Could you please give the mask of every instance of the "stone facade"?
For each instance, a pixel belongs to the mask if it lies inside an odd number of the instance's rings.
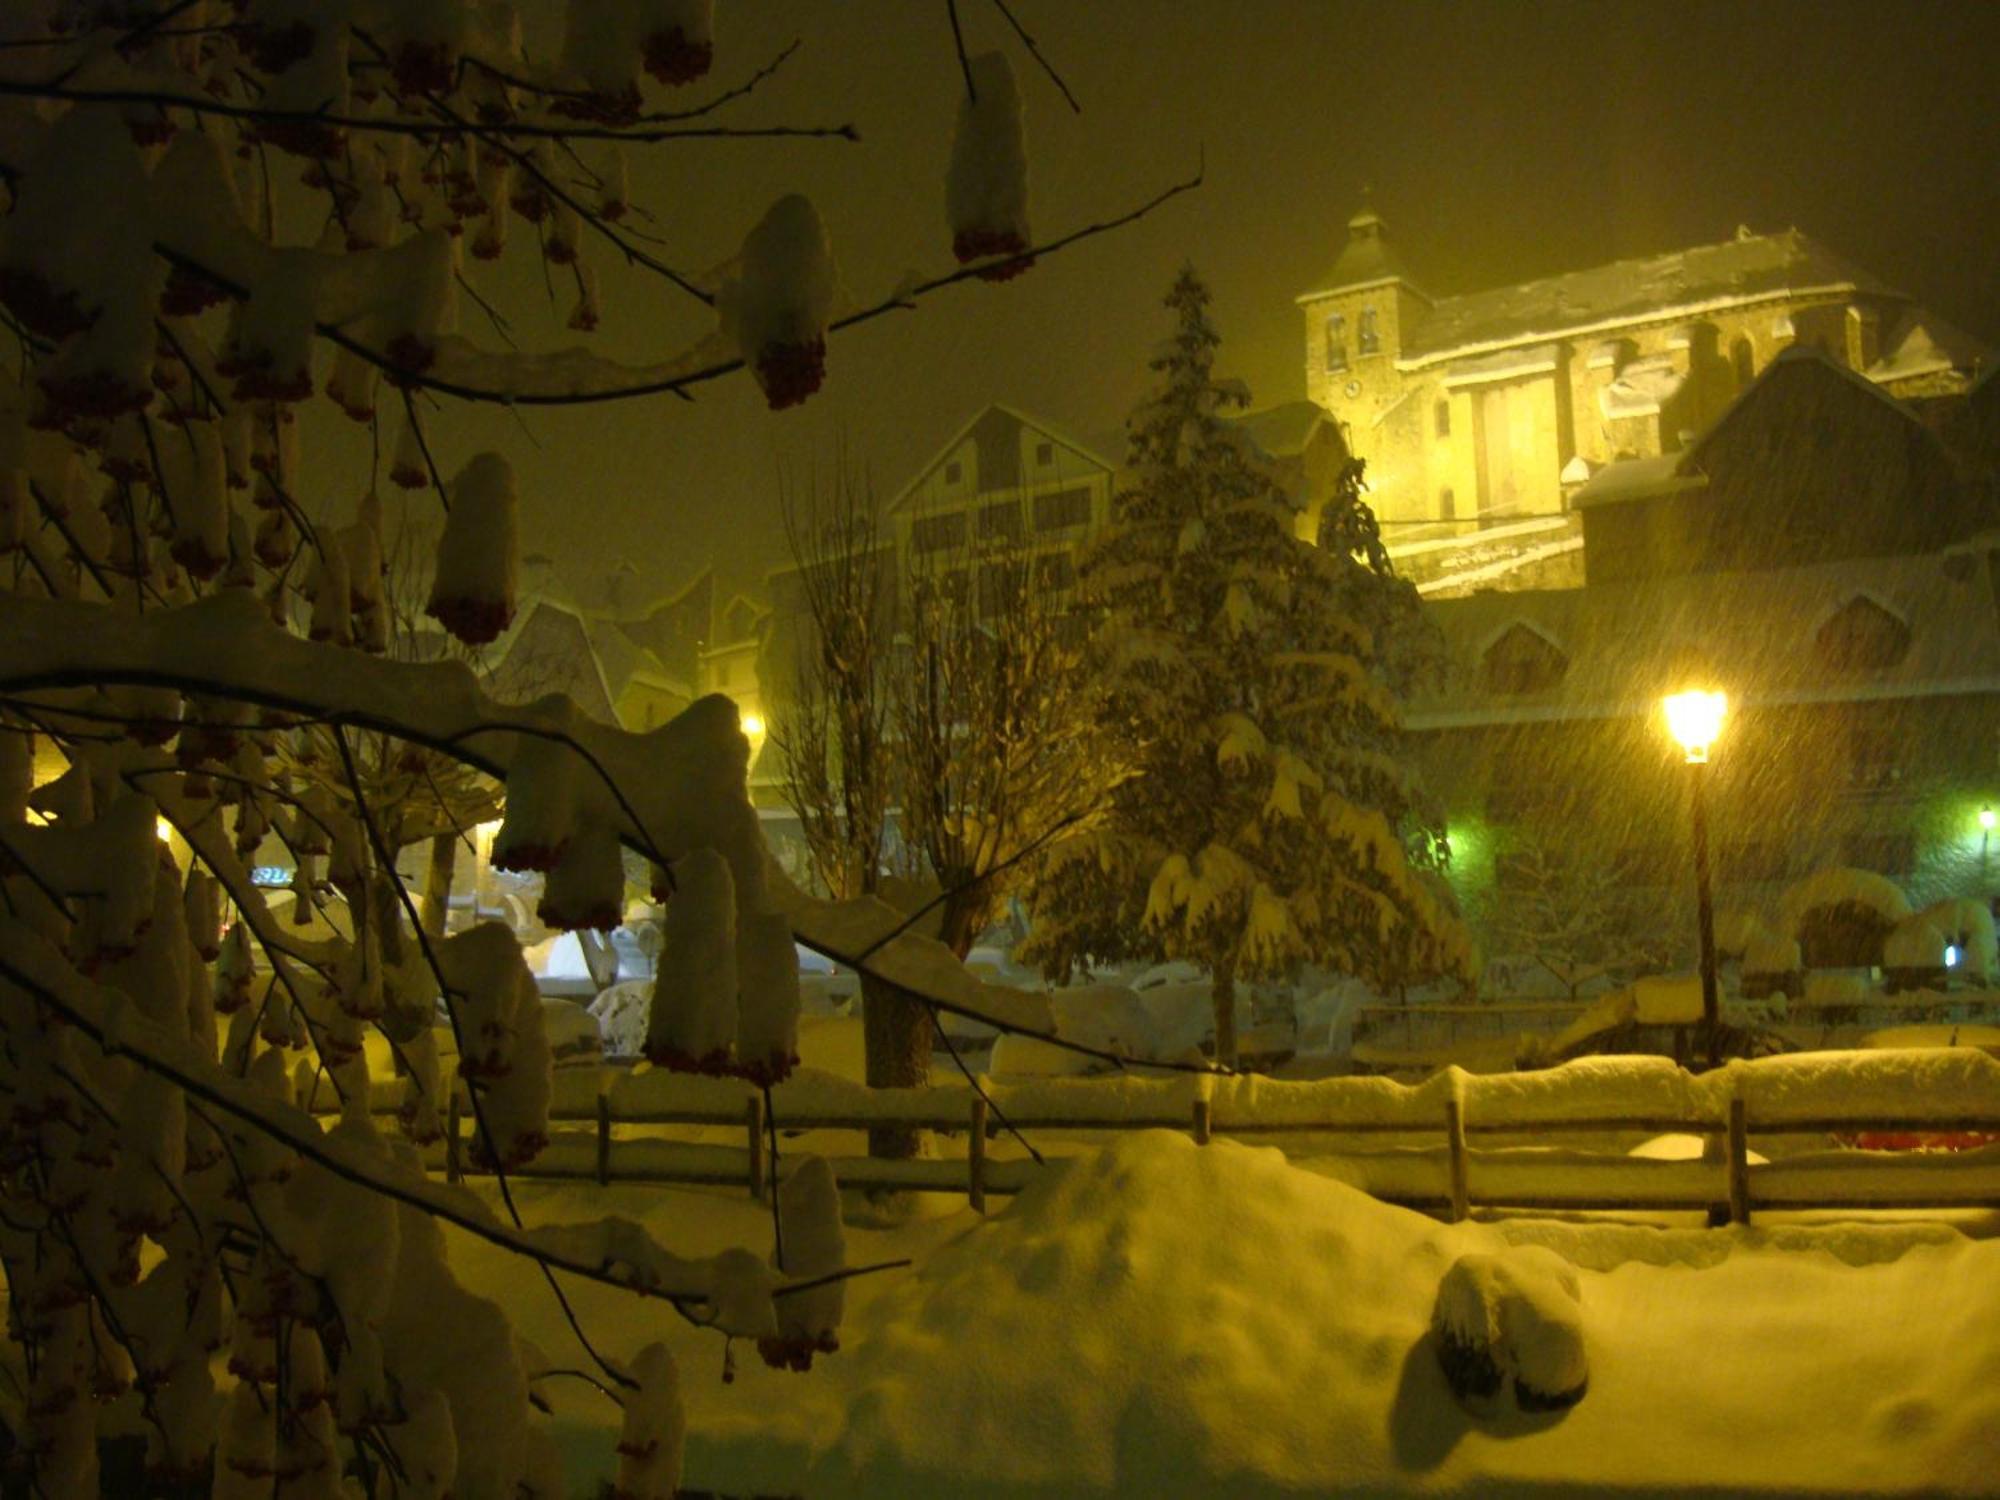
[[[1675,452],[1708,427],[1782,350],[1816,345],[1894,395],[1914,397],[1961,396],[1984,352],[1975,342],[1797,231],[1758,236],[1743,230],[1731,241],[1457,297],[1432,298],[1393,251],[1379,215],[1366,209],[1349,222],[1350,240],[1333,267],[1297,300],[1304,323],[1307,396],[1338,419],[1352,452],[1367,461],[1371,499],[1392,538],[1446,535],[1564,511],[1570,492],[1612,461]]]

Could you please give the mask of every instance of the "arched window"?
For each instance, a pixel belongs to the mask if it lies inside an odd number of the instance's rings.
[[[1451,413],[1449,400],[1442,399],[1436,402],[1434,409],[1434,424],[1435,436],[1441,439],[1449,437],[1451,432]]]
[[[1363,309],[1360,315],[1357,340],[1359,353],[1364,356],[1376,354],[1379,349],[1376,308],[1370,307]]]
[[[1345,370],[1348,366],[1348,360],[1345,335],[1345,317],[1338,312],[1326,317],[1324,329],[1326,369],[1330,372]]]
[[[1747,388],[1754,378],[1755,373],[1754,350],[1748,337],[1739,337],[1733,342],[1731,355],[1738,391]]]

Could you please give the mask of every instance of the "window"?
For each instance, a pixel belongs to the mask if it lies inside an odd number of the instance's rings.
[[[1326,369],[1330,372],[1345,370],[1348,366],[1345,336],[1345,319],[1342,314],[1337,313],[1327,316],[1324,327],[1325,357]]]
[[[926,553],[952,549],[962,546],[966,539],[966,514],[960,510],[916,518],[912,525],[911,546],[917,552]]]
[[[1053,553],[1038,557],[1035,566],[1035,581],[1038,589],[1052,592],[1066,590],[1074,585],[1076,574],[1073,558],[1068,553]]]
[[[1052,465],[1054,461],[1054,449],[1053,442],[1038,442],[1035,452],[1035,461],[1037,466],[1044,467]]]
[[[1451,413],[1449,399],[1442,399],[1436,402],[1434,409],[1434,424],[1435,436],[1441,439],[1449,437],[1451,432]]]
[[[1738,391],[1747,388],[1752,382],[1755,372],[1753,347],[1748,337],[1739,337],[1732,346],[1732,359]]]
[[[1846,738],[1847,782],[1850,791],[1863,797],[1893,791],[1901,782],[1904,757],[1903,738],[1890,724],[1876,722],[1849,724]]]
[[[1455,494],[1453,488],[1448,486],[1441,488],[1439,494],[1439,516],[1441,520],[1450,521],[1455,520]]]
[[[944,473],[945,483],[956,485],[962,480],[962,464],[955,460],[947,463]]]
[[[1033,501],[1034,523],[1036,531],[1050,531],[1087,525],[1090,512],[1090,497],[1087,489],[1079,487],[1035,496]]]
[[[1370,307],[1364,309],[1360,315],[1357,340],[1359,353],[1364,356],[1376,354],[1379,350],[1376,309]]]
[[[979,509],[977,535],[983,541],[1000,539],[1019,540],[1023,534],[1021,506],[1012,500],[985,505]]]

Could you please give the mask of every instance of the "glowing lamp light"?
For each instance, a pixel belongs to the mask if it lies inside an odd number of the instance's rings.
[[[1990,832],[1995,828],[1996,816],[1991,805],[1982,807],[1978,815],[1979,826],[1983,832]]]
[[[1944,951],[1944,963],[1947,968],[1956,967],[1959,961],[1960,951],[1956,945],[1948,944]]]
[[[170,841],[174,833],[173,825],[163,816],[156,818],[156,833],[159,840],[163,842]]]
[[[1719,691],[1690,690],[1666,696],[1664,705],[1669,731],[1685,751],[1687,761],[1692,764],[1706,763],[1709,749],[1718,737],[1727,707],[1726,695]]]
[[[762,737],[765,732],[765,723],[761,715],[754,712],[742,714],[740,722],[743,733],[748,737],[754,739]]]

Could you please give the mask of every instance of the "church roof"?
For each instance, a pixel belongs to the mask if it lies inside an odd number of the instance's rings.
[[[1823,290],[1901,297],[1900,293],[1837,256],[1800,231],[1793,229],[1775,235],[1740,234],[1730,241],[1649,257],[1626,260],[1510,286],[1440,299],[1405,336],[1403,358],[1424,360],[1477,347],[1494,347],[1628,322],[1649,321],[1710,305],[1789,293]]]
[[[1371,208],[1365,207],[1349,221],[1349,239],[1335,263],[1313,283],[1314,287],[1295,300],[1305,302],[1334,291],[1347,290],[1390,281],[1401,281],[1418,291],[1414,279],[1385,237],[1383,221]]]

